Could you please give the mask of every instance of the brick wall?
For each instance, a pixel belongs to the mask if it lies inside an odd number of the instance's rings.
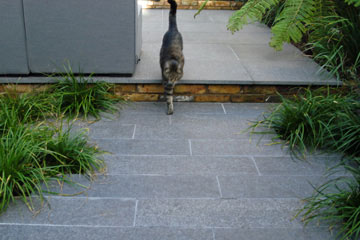
[[[288,86],[244,85],[213,85],[195,84],[193,85],[177,85],[174,92],[175,101],[196,102],[267,102],[280,102],[277,92],[286,97],[290,97],[297,93],[300,87]],[[155,102],[160,101],[164,101],[164,90],[162,84],[115,84],[114,91],[116,95],[123,96],[127,99],[133,101],[150,101]],[[16,85],[0,84],[0,93],[6,91],[15,91],[19,93],[24,93],[34,91],[42,91],[52,85],[48,84],[20,84]]]
[[[235,10],[240,8],[243,4],[243,2],[232,0],[210,0],[207,4],[205,8],[205,9],[226,10]],[[177,0],[179,10],[180,9],[198,9],[198,7],[205,1],[203,0]],[[166,0],[152,1],[154,0],[143,0],[143,7],[146,8],[169,8],[169,5]]]

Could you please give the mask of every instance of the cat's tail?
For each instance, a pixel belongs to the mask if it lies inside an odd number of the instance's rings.
[[[171,5],[170,14],[171,15],[175,16],[176,14],[177,8],[177,4],[175,0],[168,0],[168,3]]]
[[[168,0],[168,3],[171,5],[169,17],[169,29],[177,29],[176,16],[177,8],[177,4],[175,0]]]

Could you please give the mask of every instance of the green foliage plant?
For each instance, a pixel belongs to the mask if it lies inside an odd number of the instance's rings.
[[[98,119],[100,118],[100,113],[104,111],[108,111],[113,113],[118,110],[116,103],[125,101],[121,98],[110,92],[113,87],[112,84],[102,81],[94,81],[91,75],[87,77],[83,74],[75,75],[70,66],[67,67],[65,67],[65,72],[56,78],[57,82],[53,87],[52,92],[57,100],[56,106],[58,106],[61,113],[75,117],[75,118],[81,115],[86,119],[91,115]]]
[[[227,26],[233,33],[243,28],[244,25],[254,21],[263,21],[269,25],[273,34],[269,45],[280,51],[284,43],[305,44],[304,50],[309,54],[327,70],[339,79],[354,80],[358,82],[360,77],[360,0],[253,0],[248,0],[241,9],[235,12],[230,18]],[[206,0],[200,7],[195,16],[200,13],[208,1]]]
[[[313,221],[324,221],[330,224],[331,228],[338,230],[337,237],[342,240],[353,239],[359,239],[360,235],[360,171],[358,167],[347,166],[346,167],[353,176],[342,177],[330,180],[319,187],[311,197],[305,199],[305,206],[298,212],[297,216],[302,216],[305,223],[307,224]],[[357,166],[360,162],[360,157],[352,161],[357,162]]]
[[[294,155],[300,157],[305,157],[305,155],[319,149],[323,149],[328,148],[333,151],[335,150],[348,153],[357,152],[359,147],[358,125],[354,125],[359,121],[356,111],[360,106],[356,94],[333,93],[332,91],[338,91],[327,88],[320,88],[314,91],[307,88],[302,90],[292,98],[285,98],[280,95],[282,102],[269,114],[263,117],[264,119],[253,123],[251,127],[252,133],[256,133],[257,127],[261,126],[275,130],[277,137],[285,141]]]

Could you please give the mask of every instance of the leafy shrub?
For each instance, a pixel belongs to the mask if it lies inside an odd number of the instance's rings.
[[[335,1],[332,7],[334,12],[327,15],[329,16],[319,17],[313,20],[311,24],[309,24],[308,42],[305,46],[305,49],[312,52],[313,58],[329,71],[337,76],[338,79],[356,80],[360,80],[360,9],[352,6],[348,6],[342,1]]]

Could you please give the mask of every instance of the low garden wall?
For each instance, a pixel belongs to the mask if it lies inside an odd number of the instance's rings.
[[[272,102],[280,102],[279,93],[285,97],[290,98],[299,91],[302,86],[292,86],[250,85],[217,85],[195,84],[186,84],[182,85],[177,85],[174,90],[175,101],[192,102],[255,102],[259,103]],[[164,101],[164,87],[160,84],[115,84],[113,90],[116,95],[125,97],[127,100],[134,101],[149,101],[151,102]],[[48,88],[52,84],[20,84],[16,85],[10,84],[0,84],[0,92],[13,91],[21,94],[34,91],[42,91]],[[314,86],[311,88],[315,89],[320,86]]]
[[[243,1],[231,0],[210,0],[207,4],[205,8],[205,9],[224,10],[236,10],[240,8],[243,4]],[[203,0],[177,0],[179,10],[180,9],[198,9],[200,5],[205,1]],[[167,0],[144,0],[143,3],[143,7],[146,8],[169,8],[169,3],[168,5]]]

